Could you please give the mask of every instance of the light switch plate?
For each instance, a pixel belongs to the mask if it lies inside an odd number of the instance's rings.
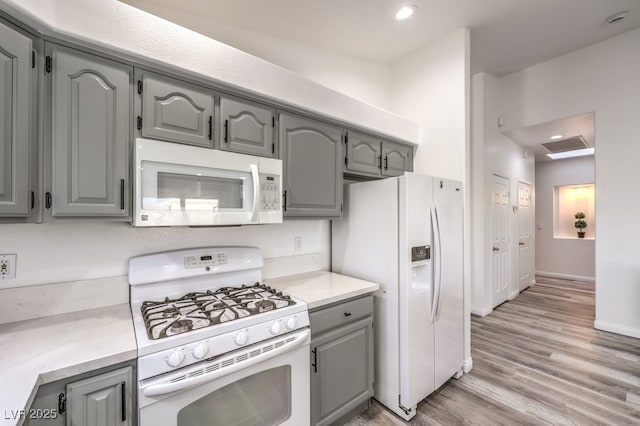
[[[17,254],[0,254],[0,280],[11,279],[16,279],[16,272]]]

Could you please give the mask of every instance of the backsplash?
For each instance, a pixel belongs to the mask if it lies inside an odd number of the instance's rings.
[[[264,276],[268,278],[330,268],[330,221],[291,221],[275,225],[205,228],[163,228],[141,229],[122,223],[85,223],[9,224],[0,225],[0,253],[17,253],[16,280],[0,280],[0,310],[5,312],[0,317],[0,323],[35,317],[30,312],[37,306],[55,305],[43,308],[48,315],[128,302],[128,261],[131,257],[154,252],[195,247],[227,245],[243,245],[259,247],[265,260]],[[302,236],[301,248],[296,251],[294,239]],[[19,304],[17,308],[6,307],[10,299]]]

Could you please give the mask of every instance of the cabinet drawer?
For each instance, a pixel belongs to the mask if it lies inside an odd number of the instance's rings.
[[[310,323],[312,335],[315,335],[326,330],[339,326],[341,326],[373,314],[373,296],[368,296],[346,302],[316,311],[310,313]]]

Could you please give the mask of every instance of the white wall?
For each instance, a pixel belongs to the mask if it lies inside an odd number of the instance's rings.
[[[17,279],[2,282],[3,288],[92,279],[128,275],[128,259],[137,255],[165,250],[196,247],[226,245],[247,245],[260,247],[264,258],[274,258],[315,253],[320,253],[320,268],[328,270],[330,266],[330,233],[328,221],[288,221],[283,224],[212,228],[134,228],[124,223],[97,223],[9,224],[0,224],[0,253],[17,253]],[[303,238],[302,250],[295,252],[293,239],[298,236]]]
[[[542,162],[536,164],[536,216],[535,220],[536,226],[536,274],[555,277],[591,281],[595,280],[595,241],[591,239],[563,238],[554,238],[554,190],[556,186],[590,183],[594,183],[594,157],[582,157],[580,158]]]
[[[627,33],[504,77],[506,122],[512,128],[530,125],[588,112],[595,111],[595,131],[596,147],[595,166],[597,239],[595,243],[596,263],[596,327],[602,329],[640,338],[640,259],[637,246],[640,236],[640,227],[630,225],[630,213],[640,211],[640,200],[638,186],[640,179],[640,169],[637,164],[640,154],[640,28]]]
[[[471,313],[485,315],[493,310],[492,289],[491,253],[492,241],[491,235],[492,217],[492,180],[494,174],[510,179],[510,205],[517,205],[518,185],[519,180],[534,185],[534,156],[523,157],[523,148],[502,134],[502,129],[498,127],[498,117],[504,116],[502,83],[500,79],[488,73],[479,73],[472,77],[472,182],[471,186],[472,196],[471,204],[472,218],[471,228],[472,254]],[[510,218],[510,228],[512,237],[509,244],[510,271],[509,276],[509,292],[512,297],[518,294],[518,217],[514,213]]]
[[[391,111],[396,113],[420,125],[419,147],[415,160],[415,172],[422,173],[460,181],[464,181],[469,128],[469,30],[463,27],[443,39],[433,43],[393,65],[391,69]]]
[[[198,32],[287,69],[308,79],[347,95],[385,109],[389,109],[389,99],[390,67],[385,64],[356,59],[307,46],[290,40],[231,26],[199,17],[189,13],[145,0],[127,0],[126,3]]]

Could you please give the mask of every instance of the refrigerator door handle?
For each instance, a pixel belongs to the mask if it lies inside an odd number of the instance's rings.
[[[433,313],[432,318],[432,322],[438,321],[440,309],[441,290],[442,282],[442,250],[440,226],[437,208],[434,204],[432,218],[432,223],[435,223],[435,228],[434,237],[436,249],[434,255],[434,266],[435,278],[434,282],[435,292],[432,310]]]
[[[433,241],[432,242],[432,261],[434,266],[431,271],[431,281],[429,299],[428,303],[429,309],[429,322],[433,323],[435,319],[436,290],[437,283],[436,281],[437,277],[435,269],[435,260],[438,254],[435,242],[435,235],[436,231],[435,226],[434,210],[432,206],[429,211],[430,219],[431,233]]]

